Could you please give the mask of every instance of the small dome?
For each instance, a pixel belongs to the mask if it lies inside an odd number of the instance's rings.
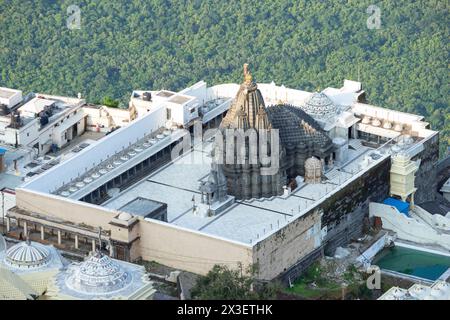
[[[129,213],[127,212],[123,212],[119,214],[118,219],[120,220],[127,221],[131,219],[132,217],[133,216]]]
[[[384,120],[383,127],[383,128],[388,129],[392,129],[392,123],[386,120],[385,122]]]
[[[310,169],[314,169],[314,168],[318,169],[318,168],[320,169],[322,164],[320,160],[318,158],[314,157],[309,157],[305,162],[305,168]]]
[[[17,244],[13,246],[6,251],[5,262],[8,265],[17,268],[22,268],[26,269],[33,268],[37,268],[48,264],[50,260],[50,253],[47,248],[43,245],[38,243],[33,243],[26,241]]]
[[[403,130],[403,125],[401,123],[397,123],[396,125],[395,123],[394,130],[398,132],[402,132]]]
[[[313,157],[309,157],[305,162],[305,182],[308,183],[319,183],[321,182],[322,170],[322,163],[320,159]]]
[[[371,117],[366,115],[367,116],[364,116],[361,122],[364,124],[370,124],[371,122]]]
[[[268,117],[268,121],[273,129],[278,129],[279,131],[280,141],[283,146],[291,146],[306,145],[310,143],[322,149],[330,149],[332,146],[332,142],[326,133],[314,119],[303,110],[301,108],[286,104],[281,104],[267,107],[266,112]]]
[[[302,108],[308,114],[317,119],[322,119],[327,120],[333,117],[337,114],[337,107],[327,95],[322,92],[316,92],[312,94],[312,95]]]
[[[379,119],[375,118],[372,120],[372,126],[379,127],[381,125],[381,121]]]
[[[68,287],[79,292],[95,294],[101,294],[108,293],[123,289],[125,287],[131,282],[131,275],[121,268],[119,264],[107,256],[97,252],[89,257],[87,260],[79,264],[75,264],[67,270],[67,274],[65,282]]]

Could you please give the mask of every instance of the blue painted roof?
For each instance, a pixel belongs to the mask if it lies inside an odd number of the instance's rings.
[[[383,201],[384,204],[396,207],[398,210],[400,212],[404,214],[409,217],[409,204],[410,203],[399,200],[398,200],[394,198],[388,198]]]
[[[7,149],[3,148],[0,147],[0,153],[1,155],[6,153]]]

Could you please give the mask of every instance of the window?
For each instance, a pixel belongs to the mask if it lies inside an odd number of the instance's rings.
[[[167,108],[166,110],[166,114],[167,120],[170,120],[171,118],[171,109]]]
[[[30,133],[29,135],[29,131],[27,134],[27,137],[29,137]]]

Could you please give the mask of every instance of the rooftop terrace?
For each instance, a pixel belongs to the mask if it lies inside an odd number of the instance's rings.
[[[210,217],[202,217],[192,213],[192,197],[198,204],[200,200],[199,183],[207,179],[210,171],[211,158],[209,154],[212,148],[212,142],[205,142],[198,145],[191,151],[146,177],[134,186],[122,192],[102,205],[108,208],[119,210],[127,203],[138,197],[142,197],[160,202],[167,203],[167,217],[169,223],[182,227],[229,239],[247,244],[251,244],[264,238],[298,217],[303,215],[360,175],[389,156],[367,147],[360,145],[357,150],[348,149],[348,161],[340,167],[335,167],[324,174],[329,178],[325,182],[318,184],[303,184],[286,197],[281,196],[268,199],[256,199],[245,201],[238,201],[218,215]],[[362,165],[364,159],[369,159],[367,163]]]

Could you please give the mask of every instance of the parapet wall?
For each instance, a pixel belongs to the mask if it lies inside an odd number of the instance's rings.
[[[24,189],[17,189],[16,194],[17,207],[32,214],[37,213],[45,226],[47,220],[58,221],[72,228],[90,227],[95,233],[100,226],[106,232],[111,231],[111,240],[130,244],[130,260],[134,261],[140,258],[147,261],[154,261],[175,268],[199,274],[205,274],[216,264],[226,265],[231,268],[238,268],[241,262],[244,269],[252,263],[252,246],[182,228],[159,221],[149,221],[139,218],[139,223],[129,230],[125,227],[114,225],[110,223],[120,212],[99,206]]]
[[[252,262],[252,250],[251,246],[238,243],[177,227],[154,221],[140,220],[138,227],[140,239],[136,244],[138,247],[137,251],[142,259],[148,261],[155,261],[171,267],[189,271],[198,274],[205,275],[216,264],[226,265],[230,268],[234,269],[238,268],[241,262],[244,271]]]
[[[322,227],[327,226],[327,234],[324,240],[325,250],[325,254],[332,255],[337,247],[345,245],[351,240],[359,237],[363,234],[364,220],[368,217],[370,201],[380,202],[389,196],[390,156],[383,161],[369,170],[350,184],[324,201],[320,206],[324,213],[322,217]]]
[[[294,265],[320,246],[321,229],[320,224],[320,213],[317,209],[306,215],[299,217],[271,235],[258,243],[253,248],[253,262],[258,268],[258,278],[262,280],[270,280],[278,276]]]
[[[326,255],[333,255],[336,247],[347,245],[350,240],[358,238],[362,235],[366,220],[368,223],[369,205],[371,201],[381,201],[389,195],[389,181],[390,157],[387,158],[353,181],[302,216],[257,244],[254,248],[254,262],[260,266],[259,275],[261,279],[272,279],[276,277],[286,283],[290,280],[294,281],[309,265],[322,256],[322,247]],[[326,235],[322,232],[326,228]],[[321,238],[317,243],[317,237]]]

